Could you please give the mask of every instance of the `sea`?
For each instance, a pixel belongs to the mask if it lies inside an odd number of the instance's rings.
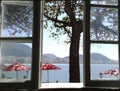
[[[53,64],[61,68],[60,70],[42,70],[42,82],[57,83],[55,82],[65,83],[69,83],[69,64]],[[116,64],[92,64],[91,67],[90,71],[91,80],[97,80],[95,79],[99,80],[98,79],[100,80],[105,79],[109,80],[108,79],[112,80],[111,79],[117,80],[118,78],[118,77],[111,75],[103,75],[102,77],[98,74],[101,72],[107,70],[118,68],[118,65]],[[0,73],[4,74],[7,79],[9,79],[16,78],[18,75],[18,79],[23,79],[25,75],[26,77],[27,75],[27,79],[31,79],[31,70],[27,71],[29,72],[23,71],[16,72],[14,71],[3,71]],[[83,66],[84,65],[80,64],[80,81],[83,82]],[[30,66],[28,65],[27,65],[25,66]]]

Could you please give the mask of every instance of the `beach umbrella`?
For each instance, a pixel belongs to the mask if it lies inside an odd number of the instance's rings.
[[[54,65],[49,63],[44,63],[46,64],[42,64],[42,70],[47,70],[48,81],[49,83],[49,70],[58,70],[62,69]]]
[[[118,77],[119,73],[119,69],[117,68],[115,69],[105,70],[99,73],[99,75],[102,75],[100,76],[105,75],[109,75]]]
[[[18,80],[18,71],[23,71],[23,70],[27,72],[29,72],[27,71],[31,69],[30,68],[24,65],[19,62],[16,62],[4,68],[3,71],[16,71],[16,77]],[[28,77],[28,74],[27,75]]]

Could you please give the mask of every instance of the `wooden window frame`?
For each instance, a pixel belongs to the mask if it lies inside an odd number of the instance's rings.
[[[24,81],[26,82],[12,82],[4,83],[0,82],[0,89],[38,89],[39,87],[39,83],[40,79],[39,75],[40,71],[39,73],[40,65],[39,60],[41,59],[41,55],[38,54],[41,54],[40,47],[41,49],[41,41],[42,43],[41,39],[40,24],[40,10],[41,2],[38,0],[30,0],[30,2],[32,2],[33,6],[33,36],[31,37],[25,38],[27,37],[0,37],[0,41],[5,41],[5,42],[7,41],[16,42],[20,41],[18,42],[31,42],[32,44],[32,56],[31,71],[31,79],[29,80]],[[20,1],[16,0],[17,1],[13,0],[11,1],[4,1],[9,3],[8,4],[12,2],[20,2]],[[3,1],[5,0],[1,1],[1,4]],[[22,0],[21,3],[23,3],[23,2]],[[30,3],[26,3],[29,4],[30,4]],[[26,4],[25,2],[24,4]]]
[[[115,5],[97,5],[89,3],[93,0],[88,0],[86,1],[85,2],[85,9],[84,16],[85,14],[84,23],[84,34],[83,32],[84,36],[83,34],[84,38],[84,47],[85,45],[84,50],[84,54],[83,52],[84,56],[84,67],[83,65],[84,69],[84,86],[87,87],[120,87],[120,81],[118,80],[105,80],[107,81],[101,80],[91,80],[91,76],[90,73],[91,75],[90,68],[91,70],[90,63],[90,44],[92,43],[96,43],[100,44],[98,43],[109,44],[118,44],[118,52],[120,58],[120,56],[120,49],[119,51],[120,47],[120,41],[119,43],[120,37],[120,35],[119,37],[120,33],[119,31],[120,27],[120,24],[119,26],[120,22],[120,0],[118,0],[118,5],[114,6]],[[102,7],[117,8],[118,10],[118,41],[101,41],[97,40],[97,41],[90,40],[90,11],[91,7]],[[120,59],[119,57],[118,59],[119,61],[119,68],[120,66]]]

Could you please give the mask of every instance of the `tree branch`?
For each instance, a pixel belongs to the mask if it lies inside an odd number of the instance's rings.
[[[74,8],[72,6],[70,1],[66,0],[65,1],[65,12],[67,13],[70,18],[71,22],[75,22],[76,20],[75,19],[75,15],[73,11],[74,11]]]
[[[73,25],[70,23],[65,23],[60,25],[60,24],[55,23],[54,25],[56,26],[54,27],[63,28],[68,26],[71,27]]]
[[[66,22],[56,19],[50,17],[45,14],[43,15],[49,20],[53,21],[57,23],[62,23],[64,26],[64,24],[68,26],[71,26],[71,23]]]
[[[72,33],[68,30],[65,28],[64,29],[66,32],[69,38],[73,37],[72,36]]]
[[[101,26],[102,27],[108,32],[113,33],[111,34],[117,35],[117,31],[116,33],[115,31],[111,29],[106,26],[105,27],[102,23]]]

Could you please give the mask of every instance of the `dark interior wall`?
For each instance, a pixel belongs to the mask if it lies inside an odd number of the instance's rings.
[[[7,90],[1,89],[0,91],[120,91],[120,89],[118,88],[110,88],[112,89],[106,88],[76,88],[78,89],[72,88],[67,88],[69,89],[65,88],[58,89],[54,89],[50,88],[52,89],[5,89]]]

